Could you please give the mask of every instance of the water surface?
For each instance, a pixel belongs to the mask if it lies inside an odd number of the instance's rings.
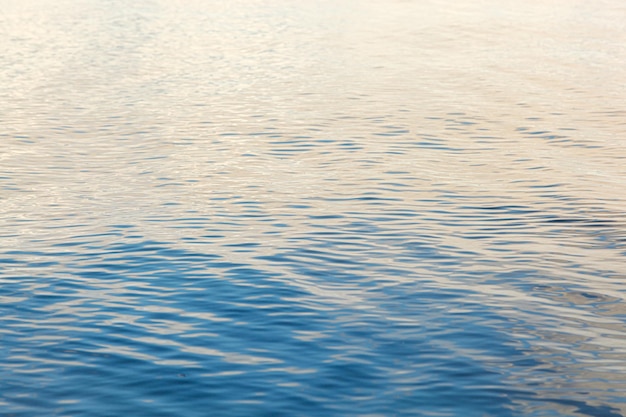
[[[517,1],[195,0],[60,0],[0,1],[0,360],[0,414],[8,416],[537,416],[626,416],[626,221],[626,7],[621,1]]]

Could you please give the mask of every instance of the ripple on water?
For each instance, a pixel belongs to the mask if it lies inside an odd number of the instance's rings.
[[[0,154],[0,407],[6,415],[103,416],[243,416],[618,416],[626,413],[621,393],[626,389],[624,284],[624,113],[622,109],[623,5],[605,0],[602,8],[547,2],[502,8],[484,0],[445,7],[419,2],[280,2],[256,1],[223,3],[189,0],[183,8],[165,0],[129,5],[116,0],[100,4],[41,0],[5,5],[0,16],[0,49],[0,138],[4,144]]]

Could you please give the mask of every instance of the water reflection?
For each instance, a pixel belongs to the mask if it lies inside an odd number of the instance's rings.
[[[618,416],[626,413],[620,394],[626,387],[624,356],[624,187],[623,116],[623,5],[604,0],[601,6],[480,1],[476,2],[282,2],[149,1],[137,4],[39,0],[21,4],[1,2],[0,73],[1,132],[0,303],[2,326],[0,404],[8,415],[207,415],[309,415]]]

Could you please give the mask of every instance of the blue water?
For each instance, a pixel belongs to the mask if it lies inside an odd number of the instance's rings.
[[[255,0],[213,1],[36,0],[18,3],[0,0],[0,251],[0,416],[273,416],[503,416],[626,416],[626,388],[626,122],[626,48],[626,8],[618,0],[571,5],[555,0],[522,3],[511,1]]]

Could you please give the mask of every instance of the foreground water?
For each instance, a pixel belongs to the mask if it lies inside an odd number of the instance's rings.
[[[626,221],[626,75],[626,7],[623,2],[504,1],[272,0],[151,0],[132,2],[117,0],[0,1],[0,414],[6,416],[626,416]]]

